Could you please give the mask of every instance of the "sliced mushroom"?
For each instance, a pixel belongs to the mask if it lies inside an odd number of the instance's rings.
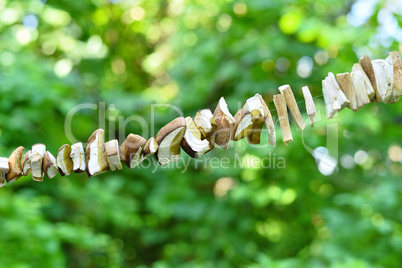
[[[61,146],[57,153],[56,160],[57,166],[59,169],[60,174],[63,176],[67,175],[67,176],[71,174],[74,165],[73,161],[70,156],[71,152],[71,148],[70,145],[66,144],[62,146]]]
[[[377,92],[376,96],[377,100],[385,103],[389,103],[391,100],[393,93],[392,88],[393,90],[393,76],[394,78],[393,70],[393,66],[386,61],[384,60],[373,60],[372,63],[377,83]]]
[[[372,84],[371,83],[369,78],[366,73],[362,67],[360,63],[356,63],[353,65],[352,72],[359,71],[361,71],[364,79],[366,90],[369,100],[372,100],[374,97],[375,99],[375,91]],[[339,83],[339,80],[338,81]]]
[[[123,168],[121,163],[119,149],[118,140],[116,139],[112,140],[111,140],[105,143],[105,149],[109,164],[109,168],[113,171],[117,169],[118,170],[122,170],[122,168]]]
[[[209,141],[209,145],[211,150],[214,148],[215,144],[215,138],[217,129],[217,125],[210,109],[202,109],[204,110],[199,110],[196,114],[194,118],[194,124],[197,126],[201,133],[201,138]]]
[[[44,156],[43,161],[43,170],[47,177],[50,179],[54,178],[59,172],[56,161],[56,158],[48,151],[47,151]]]
[[[155,138],[154,137],[150,137],[152,138],[148,139],[146,143],[143,148],[142,152],[142,156],[145,157],[149,157],[153,155],[157,152],[158,148],[159,147],[157,142]]]
[[[170,122],[159,130],[159,131],[155,137],[159,147],[157,152],[155,155],[158,161],[162,166],[169,163],[178,161],[180,158],[180,146],[184,136],[186,129],[186,121],[183,117],[179,117]]]
[[[202,109],[204,110],[199,110],[196,114],[194,118],[194,122],[195,124],[198,128],[200,130],[202,139],[206,139],[210,141],[210,142],[214,144],[215,133],[217,129],[217,125],[210,109]]]
[[[191,117],[186,117],[186,128],[184,136],[182,141],[181,146],[186,153],[190,156],[194,158],[198,158],[202,155],[210,151],[211,149],[210,142],[206,139],[202,139],[201,131],[198,129],[193,120]]]
[[[325,107],[327,112],[327,116],[329,119],[333,117],[337,112],[341,110],[341,106],[338,100],[338,96],[337,91],[332,84],[326,79],[325,78],[322,82],[322,89],[325,103]]]
[[[84,145],[80,142],[79,142],[72,145],[71,144],[71,148],[70,157],[73,163],[73,166],[72,171],[74,171],[76,173],[80,173],[85,171],[86,169],[86,163],[85,154],[83,146]]]
[[[105,150],[104,143],[104,129],[99,129],[95,131],[91,135],[88,140],[86,150],[86,166],[87,172],[90,177],[103,173],[109,169],[109,164]]]
[[[251,135],[249,135],[248,134],[247,139],[250,144],[260,144],[260,140],[262,128],[264,124],[264,117],[261,111],[256,109],[250,112],[251,118],[253,123],[252,127],[252,131]]]
[[[8,183],[13,182],[19,179],[23,174],[21,167],[21,160],[24,149],[24,146],[20,146],[16,149],[15,149],[8,159],[9,168],[10,168],[9,172],[7,174],[6,179]]]
[[[334,74],[331,72],[328,73],[327,81],[332,84],[333,88],[335,91],[338,97],[339,98],[337,98],[341,107],[341,110],[346,107],[348,107],[350,102],[345,95],[341,89],[336,79]]]
[[[234,132],[232,136],[233,141],[237,141],[248,136],[252,134],[253,123],[251,113],[247,110],[242,108],[236,113],[234,117],[236,121],[234,127]]]
[[[292,135],[290,129],[289,121],[287,111],[287,109],[285,97],[283,94],[278,94],[273,96],[273,100],[277,111],[279,121],[282,133],[282,137],[283,141],[286,145],[292,141],[293,141]]]
[[[352,71],[351,76],[356,97],[356,104],[357,110],[361,109],[364,106],[369,103],[371,102],[367,93],[366,86],[364,79],[363,72],[361,71]]]
[[[23,157],[22,161],[21,162],[21,166],[23,173],[24,176],[28,176],[31,172],[31,162],[30,158],[31,154],[31,150],[29,150]]]
[[[401,59],[399,53],[400,52],[394,51],[390,53],[388,57],[387,57],[386,61],[393,66],[393,91],[392,96],[389,102],[397,102],[402,95],[402,66]]]
[[[352,78],[352,75],[349,73],[340,73],[342,74],[337,74],[337,80],[343,92],[350,102],[349,104],[349,108],[355,111],[357,111],[357,101],[356,94]]]
[[[229,111],[226,102],[223,97],[221,97],[217,106],[214,112],[214,118],[217,125],[217,129],[215,139],[215,143],[225,150],[227,150],[231,137],[231,135],[233,132],[234,125],[236,121]]]
[[[120,153],[121,161],[127,165],[125,166],[127,166],[132,169],[139,165],[143,160],[142,153],[143,147],[146,143],[146,139],[138,135],[130,133],[127,137],[126,139],[120,147]]]
[[[4,187],[5,185],[6,174],[9,172],[9,167],[8,158],[4,157],[0,157],[0,188]]]
[[[279,91],[284,95],[287,105],[289,108],[290,112],[298,127],[302,130],[305,128],[305,124],[303,120],[299,109],[293,93],[290,86],[288,85],[284,85],[279,87]]]
[[[361,66],[365,73],[368,77],[375,92],[375,97],[370,100],[372,101],[379,101],[379,99],[381,99],[380,95],[378,91],[377,83],[375,74],[372,62],[369,57],[370,56],[366,55],[360,59],[359,62],[360,66]]]
[[[42,182],[43,180],[44,173],[42,168],[43,158],[46,152],[46,146],[43,144],[39,143],[32,146],[31,154],[30,158],[31,164],[32,177],[34,181],[38,182]]]
[[[302,90],[305,101],[306,109],[307,114],[309,118],[311,127],[313,127],[315,123],[316,110],[314,102],[310,91],[308,87],[309,86],[305,86],[301,88],[303,89]]]
[[[242,108],[246,110],[250,113],[253,123],[251,135],[247,136],[249,143],[254,144],[260,144],[260,136],[263,124],[265,123],[268,131],[268,141],[271,145],[275,145],[276,141],[275,127],[272,118],[271,114],[266,103],[263,99],[261,95],[257,94],[247,99]]]

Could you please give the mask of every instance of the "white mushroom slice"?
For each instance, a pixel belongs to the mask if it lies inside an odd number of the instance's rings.
[[[111,171],[120,170],[122,170],[123,167],[121,163],[120,156],[118,141],[116,138],[105,143],[105,150],[109,164],[109,167]]]
[[[43,180],[44,173],[42,168],[43,158],[46,152],[46,146],[43,144],[36,144],[32,146],[32,147],[30,159],[31,163],[32,176],[33,180],[38,182],[42,182]]]
[[[327,79],[332,85],[336,91],[336,92],[338,96],[338,100],[341,107],[341,110],[346,107],[348,107],[350,102],[347,98],[344,93],[341,89],[336,79],[334,74],[331,72],[329,72],[328,75]]]
[[[372,84],[371,83],[369,78],[366,73],[362,67],[360,63],[356,63],[353,65],[352,72],[359,71],[361,71],[362,72],[365,84],[366,90],[369,100],[372,100],[374,97],[375,99],[375,91]]]
[[[392,52],[389,53],[391,54],[387,57],[386,61],[393,66],[393,83],[392,96],[389,102],[397,102],[402,95],[402,66],[401,59],[399,53],[400,52],[394,51]]]
[[[70,157],[73,163],[73,167],[72,171],[73,171],[76,173],[80,173],[85,171],[86,169],[86,163],[85,154],[83,146],[84,145],[80,142],[79,142],[72,145],[71,146],[71,150]]]
[[[356,97],[356,104],[357,110],[361,109],[364,106],[370,102],[369,96],[368,96],[364,79],[363,72],[359,71],[352,71],[351,76]]]
[[[314,102],[310,91],[308,87],[309,86],[305,86],[301,88],[303,89],[302,90],[305,101],[306,109],[307,114],[309,118],[311,127],[313,127],[315,123],[316,110]]]
[[[200,131],[195,124],[192,118],[190,117],[186,117],[186,130],[182,141],[181,146],[186,153],[191,157],[195,158],[199,158],[202,155],[211,150],[210,143],[207,139],[202,139],[201,136],[202,136]]]
[[[214,136],[213,134],[216,132],[217,126],[216,122],[210,109],[204,109],[197,112],[194,118],[194,122],[200,131],[203,139],[207,139],[214,144],[214,140],[212,139]]]
[[[322,89],[325,103],[325,107],[327,112],[327,115],[328,119],[332,118],[340,109],[341,111],[341,106],[338,100],[338,95],[336,90],[332,84],[326,79],[322,81]]]
[[[47,177],[50,179],[54,178],[59,172],[56,161],[56,158],[48,151],[47,151],[44,156],[43,161],[43,170]]]
[[[390,102],[391,98],[392,98],[393,80],[393,66],[386,61],[384,60],[373,60],[372,63],[376,79],[377,85],[377,92],[376,96],[377,100],[386,103]]]

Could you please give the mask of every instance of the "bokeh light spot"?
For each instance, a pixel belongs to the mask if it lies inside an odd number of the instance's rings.
[[[315,54],[314,59],[315,60],[317,64],[322,65],[326,64],[327,63],[329,58],[328,55],[326,51],[321,50],[319,51]]]
[[[236,2],[233,7],[233,10],[235,14],[239,17],[243,17],[242,16],[246,15],[247,11],[247,5],[245,3],[241,2]]]
[[[232,22],[232,19],[230,15],[226,14],[222,14],[219,18],[216,26],[218,31],[222,32],[226,32],[230,27]]]
[[[311,57],[305,56],[303,56],[303,57],[299,59],[297,67],[297,72],[300,77],[305,78],[309,77],[311,75],[314,63]]]
[[[235,186],[235,182],[233,178],[227,177],[222,177],[216,181],[213,191],[216,198],[221,198],[226,196],[228,191],[234,188]]]
[[[346,154],[342,156],[340,161],[342,166],[346,169],[351,169],[355,167],[354,159],[353,156],[349,155],[350,154]]]
[[[302,14],[298,11],[292,11],[283,15],[279,20],[279,26],[282,32],[286,34],[292,34],[296,32],[299,28],[301,24],[303,19]]]
[[[38,25],[38,20],[36,16],[32,14],[28,15],[23,18],[23,24],[26,28],[31,29],[36,29]]]
[[[145,18],[145,14],[146,14],[144,9],[142,7],[138,6],[135,7],[130,10],[130,15],[132,19],[136,21],[140,21],[144,19]]]
[[[60,60],[55,64],[54,69],[55,74],[59,77],[64,77],[68,75],[71,72],[72,68],[73,65],[71,60],[66,58]]]
[[[284,57],[281,57],[276,60],[276,64],[275,65],[277,70],[281,72],[285,72],[289,69],[290,65],[290,63],[288,59]]]
[[[397,145],[391,145],[388,150],[388,155],[391,160],[395,162],[398,162],[402,160],[402,148]]]
[[[364,150],[360,150],[356,152],[354,156],[354,160],[356,164],[361,165],[362,165],[366,163],[368,159],[368,155],[367,152],[363,151]]]

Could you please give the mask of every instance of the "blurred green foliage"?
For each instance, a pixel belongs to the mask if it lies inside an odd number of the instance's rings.
[[[155,168],[155,161],[148,162],[151,167],[104,174],[88,179],[85,174],[76,174],[35,184],[29,176],[0,190],[0,267],[307,267],[400,267],[402,246],[402,178],[401,155],[402,133],[401,104],[370,104],[357,113],[344,110],[332,121],[325,120],[321,97],[321,81],[328,71],[348,72],[357,58],[367,53],[374,58],[385,58],[388,51],[400,49],[402,7],[399,2],[302,0],[294,1],[169,0],[165,1],[125,0],[46,1],[0,0],[0,155],[7,156],[20,144],[28,148],[35,143],[43,141],[54,155],[61,145],[68,142],[64,124],[68,112],[78,104],[104,102],[106,117],[104,125],[108,138],[124,138],[130,131],[148,137],[179,114],[173,110],[161,107],[154,109],[155,130],[145,129],[135,120],[121,126],[121,118],[139,115],[149,123],[152,115],[151,104],[173,104],[181,108],[185,115],[194,116],[197,110],[208,107],[213,111],[220,96],[225,96],[232,114],[249,97],[257,93],[262,94],[273,111],[272,96],[280,85],[290,83],[298,100],[302,100],[301,86],[309,85],[319,109],[317,126],[302,133],[291,124],[294,140],[287,148],[282,144],[278,127],[278,144],[276,148],[249,146],[243,140],[226,152],[218,148],[202,158],[228,158],[230,168],[204,167],[200,160],[192,160],[183,153],[179,168]],[[302,142],[312,148],[327,146],[327,123],[334,123],[339,129],[338,151],[329,152],[339,160],[332,175],[326,176]],[[77,140],[84,141],[99,125],[99,110],[83,109],[73,116],[72,133]],[[286,169],[234,166],[236,155],[243,160],[260,160],[268,156],[286,161]]]

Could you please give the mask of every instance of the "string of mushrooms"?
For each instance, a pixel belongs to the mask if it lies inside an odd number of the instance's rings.
[[[120,147],[117,138],[104,143],[104,129],[98,129],[89,137],[85,151],[82,142],[62,145],[55,156],[47,150],[45,144],[36,144],[24,154],[24,147],[20,146],[14,150],[8,158],[0,156],[0,187],[17,180],[22,176],[32,175],[33,181],[42,182],[45,174],[50,180],[59,173],[63,176],[86,171],[90,177],[100,174],[108,170],[122,170],[122,162],[131,169],[139,165],[145,158],[155,155],[161,166],[179,160],[182,148],[190,157],[197,158],[210,151],[217,145],[227,151],[230,140],[237,141],[246,137],[250,144],[259,144],[262,130],[265,123],[268,134],[268,142],[272,145],[276,144],[275,126],[269,109],[261,95],[257,94],[245,101],[243,106],[233,117],[228,108],[225,100],[222,96],[213,114],[210,109],[204,109],[197,112],[194,118],[190,117],[179,117],[170,122],[160,129],[156,136],[147,139],[135,134],[129,134]],[[346,107],[356,111],[371,102],[396,103],[402,95],[402,65],[399,53],[394,51],[385,59],[372,60],[366,55],[353,65],[352,71],[335,75],[331,71],[322,82],[322,89],[328,119],[332,118],[336,113]],[[286,145],[293,140],[289,125],[288,110],[299,128],[303,130],[305,125],[290,85],[284,85],[278,88],[280,93],[273,96],[273,100],[279,120],[283,141]],[[308,87],[304,86],[302,90],[310,125],[314,127],[316,110],[312,96]]]

